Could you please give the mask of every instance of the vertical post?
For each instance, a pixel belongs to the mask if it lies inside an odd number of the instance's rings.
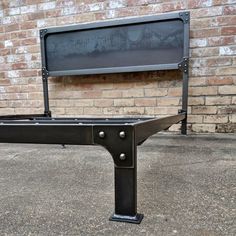
[[[51,117],[51,112],[49,108],[49,102],[48,87],[48,71],[47,73],[46,68],[43,68],[42,71],[42,78],[43,88],[44,104],[44,113],[46,117]]]
[[[47,78],[43,78],[43,87],[44,103],[44,112],[45,116],[50,117],[51,117],[51,111],[49,109],[49,102],[48,87],[48,82]]]
[[[183,89],[182,94],[182,112],[185,112],[186,116],[184,120],[182,120],[181,129],[181,134],[182,134],[186,135],[187,133],[187,115],[188,111],[187,113],[188,105],[188,69],[187,69],[183,71],[183,86],[182,91]]]
[[[114,214],[110,217],[110,220],[113,221],[126,222],[140,224],[143,218],[143,215],[137,213],[137,153],[136,155],[137,149],[135,144],[135,146],[132,153],[133,157],[132,156],[133,162],[133,167],[130,168],[120,167],[115,166],[115,173],[114,171],[115,179],[115,210]]]
[[[181,129],[181,133],[186,135],[187,133],[187,116],[188,110],[187,112],[188,104],[188,80],[189,74],[188,76],[189,70],[189,42],[190,22],[190,12],[186,11],[188,12],[180,12],[179,15],[183,22],[184,26],[184,35],[183,60],[179,65],[179,70],[180,68],[183,73],[183,81],[182,100],[182,108],[181,113],[185,112],[185,118],[186,119],[182,120]]]

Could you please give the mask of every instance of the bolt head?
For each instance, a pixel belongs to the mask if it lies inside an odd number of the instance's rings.
[[[106,137],[105,136],[105,132],[104,131],[100,131],[99,133],[99,137],[102,138]]]
[[[119,137],[123,139],[123,137],[124,139],[126,135],[124,131],[122,131],[119,133]]]
[[[121,153],[120,156],[120,160],[122,160],[122,161],[126,159],[126,155],[123,153]]]

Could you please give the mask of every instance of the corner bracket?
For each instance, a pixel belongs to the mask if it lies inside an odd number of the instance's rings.
[[[47,33],[47,29],[44,29],[40,30],[40,39],[44,38]]]
[[[184,56],[182,63],[181,61],[178,65],[178,67],[182,72],[187,73],[188,73],[189,62],[189,58],[185,57]]]
[[[190,13],[188,12],[180,12],[179,15],[182,20],[184,23],[185,24],[189,23],[190,19]]]
[[[133,155],[135,147],[134,140],[134,131],[132,126],[110,126],[101,125],[97,126],[93,126],[93,139],[95,144],[99,144],[100,145],[107,149],[112,156],[115,166],[119,168],[119,167],[124,168],[133,168],[134,164],[134,155]]]

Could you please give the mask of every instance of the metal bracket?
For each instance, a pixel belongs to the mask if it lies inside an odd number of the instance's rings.
[[[184,56],[182,63],[181,61],[178,65],[178,67],[182,72],[187,73],[188,73],[189,62],[189,58],[185,58]]]
[[[113,158],[114,163],[116,167],[129,168],[133,168],[134,164],[134,159],[133,161],[134,155],[134,134],[133,127],[131,126],[106,126],[100,125],[102,126],[94,126],[93,129],[93,135],[94,143],[100,145],[104,147],[109,151]]]
[[[42,70],[42,79],[44,80],[48,78],[49,74],[49,73],[46,68],[47,67],[43,67]]]
[[[45,111],[44,114],[45,117],[52,117],[52,115],[51,111]]]
[[[47,29],[43,29],[41,30],[40,31],[40,38],[42,38],[46,35],[47,31]]]
[[[178,110],[178,114],[185,113],[186,113],[186,110],[180,109]]]
[[[180,12],[179,15],[182,20],[185,24],[189,23],[190,17],[190,13],[188,12]]]

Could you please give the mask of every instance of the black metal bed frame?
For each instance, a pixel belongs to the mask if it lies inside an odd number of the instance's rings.
[[[143,143],[147,138],[156,133],[167,128],[176,123],[181,122],[181,133],[186,135],[188,94],[188,73],[189,51],[189,12],[179,12],[177,13],[166,14],[155,16],[149,16],[70,26],[45,29],[40,30],[42,65],[42,76],[45,110],[44,114],[22,115],[0,116],[0,142],[5,143],[29,143],[52,144],[91,145],[100,145],[106,148],[112,156],[114,162],[115,174],[115,212],[109,220],[134,223],[140,223],[144,215],[137,213],[137,146]],[[49,107],[48,84],[48,76],[55,76],[111,73],[145,71],[162,70],[170,70],[177,69],[182,70],[183,78],[182,101],[182,108],[177,115],[161,118],[152,117],[148,118],[69,118],[52,118]],[[171,53],[172,48],[178,49],[181,60],[177,61],[173,61],[176,53],[171,54],[164,59],[156,63],[163,55],[153,59],[153,63],[145,64],[135,63],[134,57],[129,58],[129,55],[137,52],[140,57],[144,49],[138,44],[132,44],[128,45],[124,54],[126,53],[128,67],[123,65],[119,66],[120,60],[114,60],[114,66],[106,67],[109,55],[104,53],[105,49],[101,47],[101,35],[104,40],[114,35],[114,31],[120,37],[117,42],[123,45],[122,37],[127,37],[127,32],[134,32],[130,39],[137,39],[137,35],[144,32],[151,32],[153,36],[146,36],[160,43],[156,46]],[[64,48],[60,49],[60,45],[67,42],[69,47],[70,43],[74,45],[70,50],[75,50],[77,46],[85,45],[84,42],[89,42],[91,35],[95,34],[96,48],[96,52],[94,44],[87,50],[81,53],[76,52],[72,55],[67,64],[68,55],[64,53]],[[98,65],[95,69],[88,59],[87,65],[76,65],[77,61],[82,61],[83,57],[90,55],[89,50],[97,56],[107,57],[103,66],[98,60]],[[62,60],[62,70],[57,69],[57,65],[53,64],[54,56],[56,60]],[[167,37],[161,39],[155,36],[156,32],[163,32],[167,32]],[[112,45],[110,50],[115,54],[117,51],[117,45]],[[69,64],[75,59],[75,69]],[[175,44],[175,40],[179,40],[180,46]],[[179,27],[179,32],[175,32],[175,27]],[[179,33],[179,38],[176,39],[175,34]],[[68,42],[68,33],[72,41]],[[168,35],[168,30],[170,30],[171,35]],[[97,45],[102,48],[97,50]],[[81,37],[81,41],[75,41]],[[71,37],[77,39],[73,41]],[[154,47],[154,51],[159,50]],[[152,23],[156,23],[150,26],[148,26]]]

